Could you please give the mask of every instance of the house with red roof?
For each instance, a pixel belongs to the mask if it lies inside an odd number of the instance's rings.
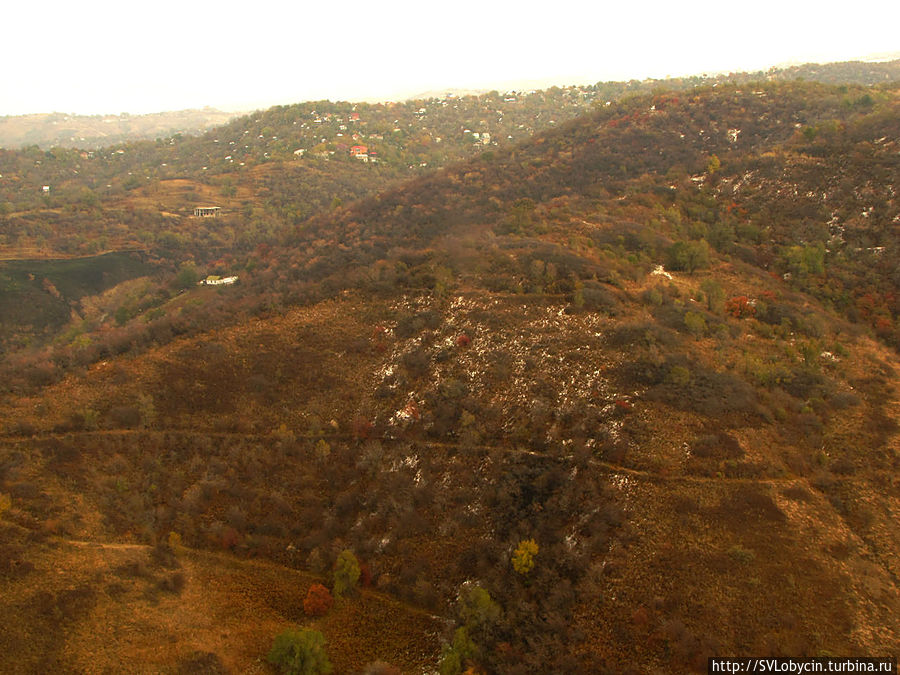
[[[355,145],[350,148],[350,155],[355,158],[362,161],[367,162],[369,157],[368,152],[367,146],[361,145]]]

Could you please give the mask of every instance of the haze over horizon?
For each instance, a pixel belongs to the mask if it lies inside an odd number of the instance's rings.
[[[337,10],[323,6],[286,6],[264,0],[249,10],[204,1],[188,4],[164,0],[137,16],[125,16],[112,0],[93,0],[77,5],[51,0],[40,5],[18,3],[7,11],[6,54],[22,57],[0,72],[0,116],[60,111],[81,114],[147,113],[205,107],[238,111],[309,100],[401,100],[428,91],[562,85],[767,69],[777,65],[866,59],[900,52],[894,28],[900,21],[900,8],[869,0],[854,3],[852,13],[811,10],[798,4],[767,0],[754,6],[752,14],[728,13],[708,0],[684,7],[661,3],[585,8],[566,0],[538,13],[513,3],[487,4],[466,0],[451,7],[428,7],[406,1],[382,7],[352,1]]]

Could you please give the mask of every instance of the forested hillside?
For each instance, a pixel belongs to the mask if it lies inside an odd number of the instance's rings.
[[[802,79],[869,83],[897,81],[899,61],[877,64],[850,63],[800,67],[749,74],[607,83],[523,92],[491,92],[478,96],[448,97],[384,104],[315,102],[276,107],[244,116],[199,137],[181,135],[90,149],[39,148],[36,144],[21,150],[0,150],[0,257],[91,255],[101,249],[159,248],[183,257],[209,255],[209,250],[242,249],[273,240],[284,225],[296,224],[338,202],[346,203],[385,188],[393,181],[431,172],[436,167],[503,147],[622,98],[658,90],[688,90],[697,86]],[[198,224],[185,219],[201,201],[223,205],[226,227],[201,228],[201,241],[193,245]]]
[[[184,240],[107,262],[108,287],[79,290],[60,263],[33,278],[7,267],[7,279],[72,311],[32,343],[10,333],[2,377],[0,462],[1,618],[16,629],[0,639],[19,670],[119,667],[122,653],[149,670],[231,672],[262,669],[277,634],[299,623],[308,649],[327,656],[339,672],[543,673],[704,672],[708,655],[894,654],[900,646],[898,439],[898,242],[900,161],[900,87],[759,81],[646,93],[592,106],[520,141],[493,147],[496,127],[460,129],[456,157],[429,155],[457,118],[452,99],[410,109],[434,144],[376,145],[403,108],[359,108],[356,122],[322,104],[279,109],[233,122],[210,137],[153,146],[159,157],[195,143],[183,161],[211,168],[213,159],[193,152],[260,134],[218,174],[236,177],[221,204],[248,202],[249,211],[202,221]],[[366,129],[367,163],[326,142],[293,159],[306,130],[275,146],[295,124]],[[376,176],[385,181],[308,211],[301,176]],[[275,222],[267,237],[233,245],[224,239],[253,227],[255,216]],[[197,286],[207,273],[239,275],[234,286]],[[135,625],[113,634],[103,617],[135,615]],[[533,94],[504,104],[538,107],[548,94]],[[118,648],[97,651],[97,634]],[[113,279],[131,264],[133,279]]]

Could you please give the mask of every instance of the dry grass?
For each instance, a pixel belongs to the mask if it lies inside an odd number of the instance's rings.
[[[35,569],[19,579],[0,581],[4,599],[0,611],[7,632],[2,672],[36,672],[51,665],[54,672],[106,673],[111,672],[152,673],[173,672],[194,653],[214,653],[229,672],[239,673],[270,672],[264,658],[275,635],[289,625],[308,623],[302,613],[302,600],[309,585],[322,579],[263,561],[239,560],[224,554],[185,550],[174,568],[156,563],[150,547],[124,544],[96,544],[50,539],[40,546],[30,546],[26,555]],[[364,590],[356,597],[341,601],[329,615],[314,625],[325,634],[329,655],[338,672],[351,672],[378,658],[396,664],[406,672],[420,672],[434,663],[439,646],[436,637],[441,624],[431,617],[380,594]],[[179,593],[161,587],[173,575],[183,575],[184,587]],[[391,639],[383,639],[389,625]]]

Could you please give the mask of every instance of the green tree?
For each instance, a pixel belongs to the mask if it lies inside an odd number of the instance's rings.
[[[707,329],[707,325],[703,316],[698,313],[689,311],[684,314],[684,323],[689,332],[698,337],[703,335]]]
[[[330,444],[323,439],[319,439],[316,444],[314,449],[316,457],[321,461],[325,461],[329,457],[331,450]]]
[[[461,673],[466,660],[477,657],[479,650],[469,636],[468,631],[465,627],[458,627],[454,633],[453,641],[451,645],[446,645],[443,651],[439,667],[439,671],[440,675],[458,675]]]
[[[668,383],[678,387],[687,387],[691,382],[691,374],[687,367],[676,365],[671,367],[667,375],[666,380]]]
[[[339,555],[335,564],[333,592],[335,596],[340,596],[355,586],[359,579],[360,575],[360,567],[356,556],[349,550],[344,550]]]
[[[157,414],[152,396],[148,394],[138,394],[137,407],[140,413],[142,427],[150,427],[155,422]]]
[[[230,178],[225,178],[222,182],[220,190],[220,194],[225,197],[232,197],[236,194],[237,190]]]
[[[267,656],[268,662],[278,667],[284,675],[323,675],[332,672],[332,667],[325,650],[325,640],[321,632],[308,629],[287,629],[276,637],[272,647]]]
[[[821,241],[813,245],[800,245],[788,247],[782,251],[781,257],[784,263],[793,274],[802,277],[812,274],[823,274],[825,270],[825,246]]]
[[[585,305],[584,292],[584,285],[582,281],[576,280],[574,284],[574,290],[572,303],[575,307],[580,309]]]
[[[713,279],[706,279],[701,284],[701,289],[706,297],[707,308],[712,312],[716,314],[722,314],[724,310],[725,300],[725,292],[721,285]]]
[[[186,289],[196,284],[199,279],[199,272],[193,262],[182,263],[176,278],[176,286],[181,289]]]
[[[488,591],[476,585],[464,586],[459,595],[459,615],[465,627],[471,632],[478,632],[485,636],[489,628],[499,620],[501,612],[501,608],[491,597]]]
[[[810,369],[817,370],[819,365],[819,357],[822,352],[822,345],[818,340],[810,339],[811,340],[801,341],[798,345],[798,350],[805,366]]]
[[[512,216],[512,223],[516,231],[519,232],[525,227],[531,224],[532,220],[532,215],[536,208],[536,203],[531,199],[526,197],[516,200],[513,205]]]
[[[97,207],[100,203],[99,199],[95,193],[87,187],[83,187],[79,193],[78,200],[82,207],[86,209],[92,209]]]
[[[672,245],[668,250],[668,264],[671,269],[693,273],[695,270],[708,267],[710,263],[709,245],[704,238],[698,241],[679,241]]]
[[[479,586],[466,583],[461,587],[458,598],[459,625],[454,633],[452,644],[444,646],[439,667],[440,675],[459,675],[466,665],[467,660],[476,659],[484,646],[488,643],[491,630],[500,619],[501,608],[491,597],[487,590]]]
[[[125,324],[131,317],[131,313],[128,307],[124,305],[122,305],[115,311],[114,316],[117,325],[121,326]]]

